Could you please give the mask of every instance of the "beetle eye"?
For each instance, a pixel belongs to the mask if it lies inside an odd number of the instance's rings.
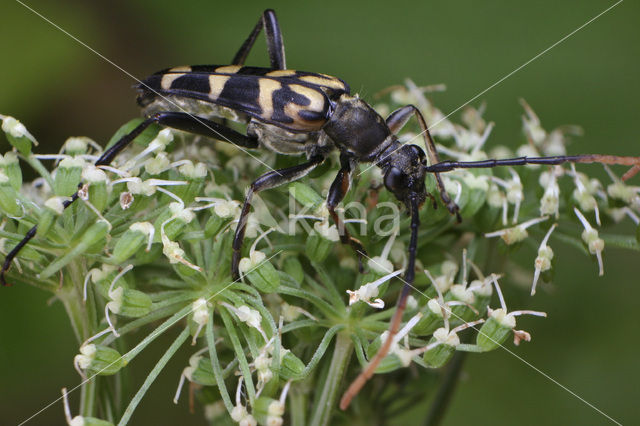
[[[410,145],[410,146],[414,153],[419,159],[421,163],[424,163],[426,160],[426,156],[422,148],[416,145]]]
[[[407,185],[407,176],[401,169],[392,166],[388,170],[385,175],[384,180],[384,184],[387,189],[392,192],[396,192],[402,188]]]

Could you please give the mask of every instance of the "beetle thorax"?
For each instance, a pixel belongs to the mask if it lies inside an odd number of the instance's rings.
[[[364,162],[373,161],[394,139],[383,118],[370,106],[358,98],[343,94],[335,104],[334,111],[327,123],[323,128],[324,132],[331,138],[340,151],[353,155],[359,161]]]

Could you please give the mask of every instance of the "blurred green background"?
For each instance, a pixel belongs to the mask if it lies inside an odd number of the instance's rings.
[[[343,2],[173,1],[159,0],[102,2],[25,0],[28,5],[139,79],[163,67],[183,64],[228,63],[266,6],[275,9],[281,22],[289,68],[329,73],[343,78],[366,99],[381,89],[410,77],[418,84],[446,83],[448,91],[432,97],[443,112],[448,113],[608,7],[613,1],[585,0],[579,2],[537,1],[387,1]],[[541,371],[623,424],[640,423],[638,405],[640,374],[638,330],[640,255],[613,249],[605,250],[605,278],[598,278],[596,265],[573,250],[557,250],[556,283],[530,298],[526,289],[509,289],[508,306],[545,310],[549,319],[519,319],[519,327],[531,331],[534,340],[517,348],[508,345],[521,359],[501,350],[468,359],[459,387],[443,424],[606,424],[610,421],[543,375]],[[586,136],[574,140],[569,151],[640,155],[638,135],[640,112],[640,3],[627,0],[480,98],[488,103],[487,118],[497,123],[489,142],[515,146],[520,137],[520,96],[528,100],[548,130],[560,124],[580,124]],[[18,117],[43,145],[38,152],[55,152],[69,135],[86,135],[103,144],[121,124],[138,115],[132,78],[13,0],[3,0],[0,23],[0,113]],[[61,386],[73,387],[80,381],[71,364],[77,347],[60,303],[46,304],[49,296],[31,288],[13,287],[0,290],[0,424],[18,424],[59,396]],[[203,424],[200,414],[188,415],[185,397],[177,407],[170,404],[181,369],[186,365],[187,353],[160,376],[134,417],[134,424]],[[28,423],[45,425],[64,424],[61,406],[58,402]],[[139,379],[159,354],[146,351],[144,359],[136,360]],[[249,61],[253,66],[268,64],[261,39]],[[427,407],[418,407],[402,422],[419,425]],[[523,250],[528,269],[536,254]],[[153,347],[159,351],[167,345],[158,341]]]

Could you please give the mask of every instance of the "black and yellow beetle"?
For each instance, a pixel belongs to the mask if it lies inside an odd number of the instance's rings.
[[[160,71],[140,82],[138,100],[146,119],[104,152],[94,165],[107,165],[152,123],[230,143],[245,149],[265,148],[285,155],[304,155],[307,159],[299,165],[266,173],[255,180],[247,191],[233,243],[232,274],[237,279],[242,244],[253,194],[300,179],[322,163],[332,151],[339,151],[341,167],[329,190],[326,205],[340,233],[342,242],[351,245],[359,255],[365,254],[363,247],[343,226],[335,210],[348,191],[353,172],[359,163],[372,163],[381,168],[385,187],[405,205],[411,218],[409,252],[403,286],[386,340],[376,355],[344,395],[340,407],[346,408],[386,355],[401,322],[408,294],[414,279],[419,222],[418,211],[428,196],[435,200],[425,189],[425,175],[433,172],[443,204],[460,219],[457,206],[447,194],[439,174],[459,168],[480,168],[534,164],[554,165],[569,162],[583,163],[594,162],[630,165],[633,173],[640,170],[640,157],[623,157],[600,155],[529,157],[471,162],[440,161],[426,123],[419,110],[411,105],[400,108],[384,119],[370,106],[356,95],[352,96],[348,85],[339,78],[319,73],[287,70],[281,31],[274,11],[266,10],[229,65],[179,66]],[[244,66],[245,60],[262,29],[265,33],[271,68]],[[395,135],[413,115],[417,118],[428,153],[416,145],[402,145]],[[0,282],[6,285],[4,275],[18,253],[36,234],[35,225],[7,256],[0,272]],[[246,134],[241,133],[225,125],[225,118],[246,124]],[[64,205],[65,209],[79,197],[76,193]]]

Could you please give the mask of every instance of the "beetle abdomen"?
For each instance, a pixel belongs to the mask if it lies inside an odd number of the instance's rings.
[[[332,100],[349,90],[348,85],[338,78],[322,74],[294,71],[232,65],[224,66],[182,66],[160,71],[147,78],[139,87],[143,92],[139,97],[139,102],[145,104],[153,100],[158,95],[187,97],[224,106],[254,117],[259,120],[293,131],[309,132],[319,130],[327,121],[332,111]]]

